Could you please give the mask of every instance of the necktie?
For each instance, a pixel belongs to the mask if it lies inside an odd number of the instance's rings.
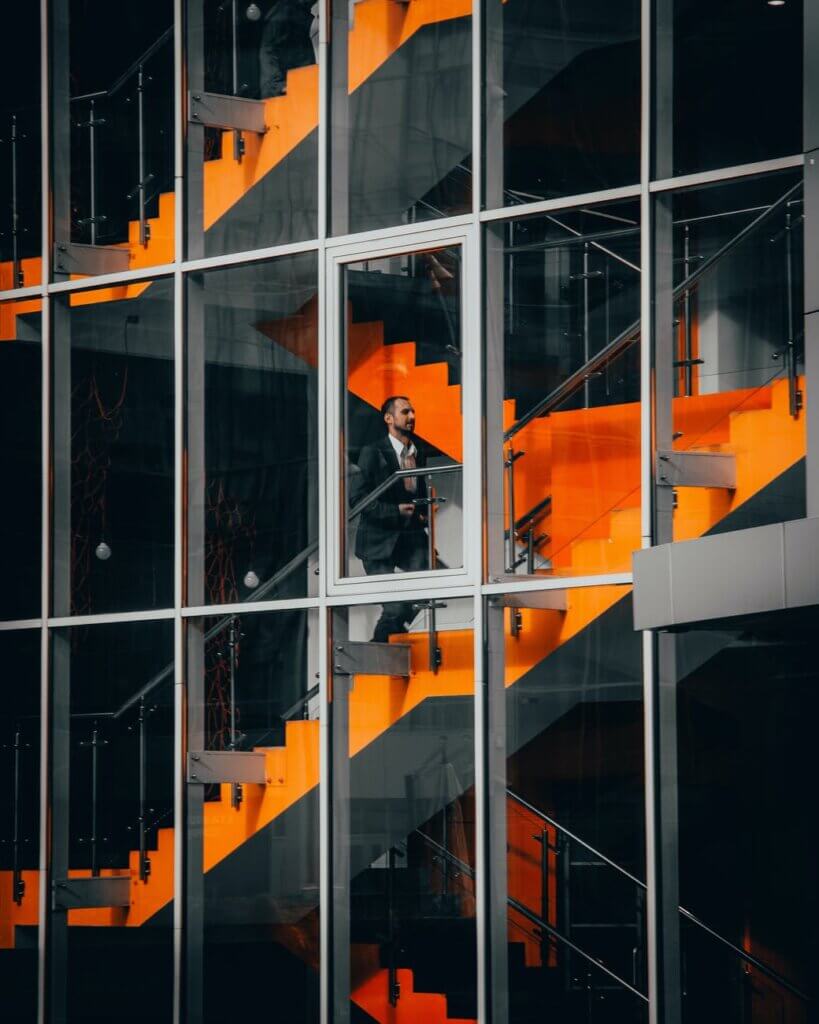
[[[414,450],[405,445],[401,455],[401,469],[412,469],[416,468],[416,460]],[[417,478],[413,477],[405,477],[404,480],[405,489],[410,493],[415,494],[417,490]]]

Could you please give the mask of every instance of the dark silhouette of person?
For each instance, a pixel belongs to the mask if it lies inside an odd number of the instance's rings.
[[[247,7],[246,16],[251,21],[262,21],[259,45],[259,98],[263,99],[284,94],[286,90],[286,75],[288,70],[316,63],[313,40],[315,15],[313,11],[314,0],[258,0]]]
[[[392,574],[397,569],[407,572],[426,570],[429,566],[425,477],[419,476],[398,479],[360,513],[354,553],[362,561],[366,575]],[[386,398],[380,409],[388,432],[378,441],[363,447],[359,456],[357,477],[351,495],[351,505],[355,504],[399,470],[426,467],[426,451],[415,435],[415,412],[409,397],[397,395]],[[384,643],[392,633],[405,633],[416,613],[411,602],[391,602],[384,605],[372,639]]]

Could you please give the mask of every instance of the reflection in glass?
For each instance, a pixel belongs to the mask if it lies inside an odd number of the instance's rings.
[[[569,4],[545,3],[541,0],[490,0],[487,6],[487,206],[499,207],[620,186],[639,180],[640,120],[640,5],[638,0],[617,0],[604,5],[586,0]]]
[[[350,264],[344,270],[346,304],[344,422],[347,500],[345,575],[381,575],[457,567],[463,565],[461,471],[462,450],[461,367],[461,252],[456,247],[408,254]],[[410,606],[386,606],[377,639],[385,639],[389,632],[402,632],[414,615]]]
[[[680,488],[674,519],[674,539],[804,517],[805,392],[804,337],[802,327],[803,203],[800,177],[784,175],[676,194],[673,199],[674,339],[675,343],[673,421],[676,451],[731,455],[737,464],[735,489]]]
[[[661,113],[656,144],[655,177],[669,177],[778,157],[802,152],[802,97],[803,5],[799,3],[747,3],[742,0],[673,0],[671,24],[659,24],[660,34],[673,37],[673,65],[665,64],[660,56],[658,92],[667,96],[668,108]]]
[[[639,263],[639,212],[635,203],[588,208],[505,224],[490,237],[487,272],[503,283],[503,307],[489,313],[497,318],[496,335],[502,337],[504,378],[505,572],[572,575],[628,569],[640,538]]]
[[[67,976],[66,1019],[81,1021],[93,1019],[87,1007],[105,1008],[105,1015],[121,1020],[171,1021],[173,986],[173,938],[171,906],[174,890],[174,692],[172,622],[138,623],[60,629],[53,634],[55,760],[52,782],[55,812],[52,824],[53,857],[59,878],[67,860],[68,877],[127,878],[128,905],[91,910],[52,911],[57,934],[67,926],[67,961],[58,968]],[[63,946],[55,936],[55,958]]]
[[[205,786],[203,826],[203,875],[191,880],[190,900],[204,893],[204,1021],[215,1024],[234,1019],[237,987],[225,984],[225,977],[241,977],[241,1013],[262,1019],[269,1014],[273,992],[277,1014],[284,1020],[314,1024],[319,1018],[319,721],[317,612],[294,611],[271,614],[249,614],[204,620],[196,657],[203,655],[202,685],[194,714],[204,713],[204,749],[255,752],[264,758],[266,782]]]
[[[189,282],[190,358],[203,378],[201,385],[191,378],[189,405],[192,433],[204,439],[203,468],[190,464],[197,481],[191,491],[190,602],[212,604],[286,596],[303,596],[314,589],[318,531],[317,286],[316,254],[310,253],[266,263],[211,272]]]
[[[470,212],[472,200],[471,141],[471,86],[472,0],[411,0],[337,0],[333,5],[333,36],[340,41],[347,37],[347,53],[334,56],[331,74],[332,114],[334,124],[332,232],[342,234]]]
[[[173,5],[172,0],[151,0],[136,7],[125,5],[115,18],[105,0],[66,0],[64,13],[56,16],[53,87],[54,175],[54,234],[58,249],[54,272],[60,278],[73,274],[97,274],[173,262],[174,255],[174,180],[173,163],[174,95]]]
[[[40,284],[42,280],[41,251],[41,188],[40,6],[28,2],[15,10],[13,38],[9,40],[0,71],[0,290]]]
[[[4,780],[0,792],[0,970],[3,980],[3,1019],[11,1024],[33,1024],[37,1018],[37,968],[39,889],[40,771],[40,630],[29,630],[24,632],[0,632],[0,659],[4,697],[0,715],[0,771]]]
[[[795,611],[751,618],[741,627],[713,632],[690,631],[678,637],[679,875],[681,905],[686,908],[682,931],[683,976],[686,980],[682,1015],[686,1024],[738,1021],[760,1024],[773,1020],[789,1024],[802,1024],[812,1018],[811,1000],[815,999],[815,979],[817,891],[815,861],[817,830],[810,797],[814,768],[812,724],[817,715],[817,672],[815,654],[815,609],[807,615]]]
[[[56,615],[85,614],[172,606],[174,401],[173,386],[173,290],[171,281],[163,280],[81,293],[55,304],[55,457],[58,481],[54,500],[55,540],[54,604]]]
[[[194,106],[195,124],[191,126],[189,158],[197,165],[192,171],[189,201],[190,254],[213,256],[315,237],[317,233],[318,167],[318,1],[310,0],[261,0],[257,3],[215,0],[194,0],[188,35],[188,60],[192,87],[214,97]],[[234,127],[236,110],[245,118]],[[247,119],[254,121],[257,130],[247,128]]]
[[[473,1022],[477,1016],[475,897],[476,893],[473,730],[474,712],[473,627],[471,602],[454,600],[425,609],[422,621],[390,647],[411,675],[384,674],[390,670],[373,666],[349,676],[335,675],[333,691],[333,799],[335,920],[334,995],[336,1020],[389,1019],[392,1013],[420,1020],[451,1018]],[[337,652],[346,640],[367,641],[380,609],[363,606],[341,611],[334,616],[333,643]],[[355,651],[359,667],[367,653]]]
[[[645,929],[642,663],[640,638],[631,627],[631,600],[625,587],[598,587],[567,591],[566,609],[511,608],[505,617],[506,783],[509,1009],[511,1024],[523,1024],[552,1017],[591,1024],[645,1021],[647,987]]]
[[[4,455],[4,500],[0,505],[0,534],[4,542],[5,584],[0,591],[0,619],[21,619],[39,617],[41,610],[41,411],[41,356],[42,302],[39,298],[0,304],[0,435],[7,440]]]

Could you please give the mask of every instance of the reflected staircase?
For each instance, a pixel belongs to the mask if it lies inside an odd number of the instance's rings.
[[[515,507],[528,510],[539,507],[537,559],[556,574],[575,575],[628,571],[640,538],[640,491],[639,405],[625,404],[559,411],[534,419],[515,436],[514,451],[525,453],[515,475]],[[736,489],[679,488],[674,539],[689,539],[709,532],[805,457],[804,421],[790,415],[788,381],[776,380],[764,387],[674,399],[674,420],[680,427],[679,449],[733,453],[736,459]],[[462,461],[461,416],[462,394],[449,362],[421,361],[416,340],[386,337],[383,320],[350,323],[348,389],[375,411],[386,395],[409,390],[416,406],[420,435],[427,444],[456,461]],[[307,719],[286,722],[283,746],[255,748],[264,755],[264,783],[244,784],[241,804],[233,807],[230,784],[221,784],[218,799],[205,802],[204,871],[226,864],[245,843],[311,794],[319,784],[319,722]],[[429,669],[429,636],[421,631],[399,639],[410,646],[410,677],[358,676],[349,698],[350,730],[349,755],[354,760],[402,719],[424,705],[474,696],[472,631],[439,631],[442,670]],[[265,101],[265,135],[246,133],[244,157],[239,162],[231,156],[232,132],[224,132],[221,158],[205,163],[204,227],[207,231],[316,128],[318,68],[297,68],[288,74],[286,95]],[[563,611],[517,608],[515,634],[507,641],[505,683],[510,688],[621,602],[628,588],[607,585],[571,591]],[[451,1015],[445,994],[425,991],[413,956],[389,969],[377,943],[362,941],[356,957],[359,974],[351,997],[365,1015],[381,1024],[475,1020],[472,1016]],[[423,25],[469,15],[470,0],[366,0],[358,5],[350,41],[350,92],[357,88]],[[149,853],[151,873],[141,878],[139,851],[131,851],[128,866],[100,871],[102,876],[129,878],[129,905],[68,911],[69,926],[138,929],[172,902],[175,829],[158,828]],[[557,831],[518,807],[511,816],[510,854],[523,887],[519,895],[549,907],[545,923],[558,927],[556,860],[549,858],[547,875],[531,864],[525,836],[537,830],[556,848]],[[13,872],[0,871],[0,949],[14,947],[17,929],[35,926],[39,915],[39,872],[22,871],[23,893],[15,900]],[[173,260],[174,196],[164,193],[146,245],[139,243],[139,222],[131,222],[127,244],[133,270]],[[256,326],[261,332],[307,361],[314,349],[316,307],[313,301],[289,319]],[[510,940],[515,934],[514,971],[541,968],[555,956],[520,910],[510,910]],[[17,339],[18,317],[38,312],[39,300],[25,299],[0,306],[0,342]],[[151,283],[121,285],[71,297],[71,302],[104,302],[138,297]],[[294,913],[296,925],[315,915],[315,894],[308,894]],[[24,284],[39,284],[40,261],[23,260]],[[512,399],[504,407],[505,426],[512,426],[520,412]],[[401,988],[394,1006],[387,997],[390,969]],[[9,287],[11,265],[0,265],[0,287]],[[456,897],[464,907],[475,897],[467,884]],[[90,869],[74,869],[68,879],[88,877]],[[521,531],[516,552],[525,547]]]

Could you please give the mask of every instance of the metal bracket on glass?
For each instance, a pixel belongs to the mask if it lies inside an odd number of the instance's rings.
[[[437,609],[448,607],[445,602],[433,600],[427,600],[413,604],[413,609],[418,611],[423,610],[428,610],[430,619],[429,624],[428,666],[430,671],[436,674],[442,663],[442,652],[438,642],[437,619]]]
[[[565,589],[555,589],[551,590],[522,592],[511,594],[490,597],[490,603],[497,607],[507,607],[511,609],[510,622],[510,632],[513,637],[518,637],[522,631],[522,620],[521,609],[526,608],[564,612],[568,609],[567,595]],[[516,579],[512,576],[508,579]]]
[[[130,255],[128,250],[111,246],[102,246],[68,242],[55,242],[54,247],[54,268],[57,273],[95,276],[103,274],[121,272],[129,269]]]
[[[353,641],[340,641],[333,646],[333,673],[338,676],[379,675],[409,677],[411,668],[410,647],[406,644],[399,644]]]
[[[260,100],[214,93],[197,91],[188,94],[188,115],[191,122],[205,126],[264,134],[267,129],[265,122],[265,103]]]
[[[696,487],[736,489],[736,458],[732,453],[688,451],[661,451],[657,452],[657,482],[660,487]]]
[[[65,910],[130,906],[131,900],[130,892],[131,880],[130,875],[111,877],[94,877],[59,879],[52,881],[52,909],[57,910]]]
[[[187,770],[187,782],[195,784],[215,784],[224,783],[237,784],[248,783],[267,784],[266,758],[264,753],[247,751],[193,751],[188,753]]]
[[[539,591],[523,591],[511,594],[499,595],[490,599],[495,606],[514,608],[525,608],[543,610],[566,611],[568,607],[566,590],[561,588]]]

